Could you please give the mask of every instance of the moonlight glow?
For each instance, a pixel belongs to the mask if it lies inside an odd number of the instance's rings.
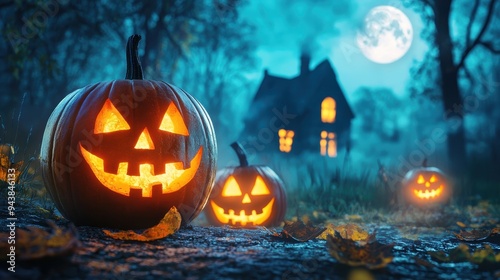
[[[358,31],[357,38],[357,43],[362,53],[369,59],[375,62],[385,64],[391,63],[398,60],[407,52],[411,45],[413,37],[413,30],[411,22],[405,14],[400,10],[390,6],[377,6],[369,11],[365,18],[362,29]]]

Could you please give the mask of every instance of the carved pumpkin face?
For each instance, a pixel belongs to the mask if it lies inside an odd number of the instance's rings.
[[[141,161],[132,163],[138,166],[139,175],[129,175],[129,161],[125,159],[121,160],[114,158],[118,163],[116,172],[106,172],[105,168],[107,159],[105,150],[102,157],[92,153],[86,149],[80,143],[79,148],[85,160],[100,183],[105,187],[121,195],[130,196],[130,191],[139,191],[142,197],[152,197],[154,187],[159,189],[157,193],[166,194],[176,192],[190,182],[196,173],[201,163],[203,147],[199,147],[194,157],[190,160],[187,169],[182,161],[172,162],[157,162],[155,154],[149,154]],[[104,137],[108,134],[120,131],[130,131],[132,128],[108,98],[96,118],[94,129],[94,134]],[[189,136],[189,132],[179,110],[172,101],[165,110],[164,116],[160,120],[157,134],[155,138],[158,142],[163,143],[161,134],[166,133],[183,136]],[[158,150],[155,144],[147,126],[137,128],[136,132],[141,131],[136,141],[129,142],[129,147],[133,145],[132,153],[126,153],[120,158],[136,158],[142,153],[147,154]],[[151,157],[148,163],[147,157]]]
[[[121,228],[142,228],[154,226],[173,205],[179,210],[184,224],[188,223],[201,212],[209,197],[215,177],[216,140],[210,118],[200,103],[184,91],[172,85],[159,81],[143,80],[137,57],[129,57],[131,74],[127,73],[127,79],[100,83],[80,89],[70,94],[56,107],[47,124],[41,149],[42,169],[45,185],[61,213],[68,219],[79,225],[88,225]],[[132,51],[127,52],[137,54],[137,37]]]
[[[410,203],[421,205],[440,203],[445,202],[449,199],[450,193],[450,187],[444,174],[439,169],[432,167],[424,167],[411,170],[405,176],[402,183],[405,196]]]
[[[238,154],[240,158],[240,167],[231,167],[223,169],[217,173],[215,186],[205,212],[210,222],[216,225],[227,225],[247,227],[264,225],[263,226],[277,225],[283,220],[286,210],[286,197],[281,179],[277,175],[273,170],[266,166],[248,166],[245,156],[241,147],[235,145]]]

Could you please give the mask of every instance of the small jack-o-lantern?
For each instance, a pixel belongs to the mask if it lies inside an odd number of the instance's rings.
[[[264,166],[249,166],[245,152],[238,143],[234,143],[230,146],[236,151],[240,162],[240,166],[224,168],[217,173],[214,189],[205,210],[206,217],[213,225],[227,225],[247,227],[256,226],[271,226],[278,225],[284,218],[286,211],[286,196],[282,181],[274,171],[270,167]]]
[[[127,46],[127,79],[98,83],[75,91],[62,100],[51,115],[45,130],[41,151],[42,172],[46,186],[57,207],[64,216],[77,224],[123,228],[142,228],[151,226],[158,222],[172,206],[177,207],[185,223],[189,223],[203,208],[209,197],[215,176],[216,142],[211,120],[200,103],[183,90],[161,81],[143,80],[142,71],[137,54],[139,35],[130,36]]]
[[[421,167],[410,170],[403,179],[402,184],[402,190],[405,200],[413,204],[421,206],[428,206],[445,203],[450,198],[451,188],[443,172],[437,168],[433,167]]]

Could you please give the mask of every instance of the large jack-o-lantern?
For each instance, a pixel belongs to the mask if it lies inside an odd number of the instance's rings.
[[[426,167],[424,161],[424,167],[416,168],[409,171],[402,180],[402,194],[406,201],[412,204],[420,206],[432,206],[445,203],[449,200],[451,192],[451,188],[445,175],[442,171],[434,167]]]
[[[142,80],[142,70],[136,53],[140,35],[130,36],[127,46],[127,79],[94,84],[75,91],[62,100],[52,114],[46,126],[41,149],[42,172],[46,186],[60,212],[75,224],[123,228],[142,228],[151,226],[158,222],[172,206],[177,206],[185,224],[189,223],[203,208],[210,194],[215,176],[216,142],[212,124],[208,115],[200,103],[183,90],[161,81]]]
[[[282,181],[274,171],[270,167],[257,165],[249,167],[245,152],[238,143],[234,143],[230,146],[236,151],[240,162],[240,166],[224,168],[217,173],[214,189],[205,210],[205,213],[209,222],[215,225],[226,225],[247,227],[258,226],[272,226],[279,225],[282,221],[286,212],[286,196]]]

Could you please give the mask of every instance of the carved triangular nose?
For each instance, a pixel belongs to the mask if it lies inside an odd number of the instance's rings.
[[[148,128],[145,128],[140,135],[136,144],[134,148],[137,149],[153,150],[155,149],[154,144],[147,129]]]
[[[245,194],[245,195],[242,201],[243,204],[251,203],[251,200],[248,194]]]

